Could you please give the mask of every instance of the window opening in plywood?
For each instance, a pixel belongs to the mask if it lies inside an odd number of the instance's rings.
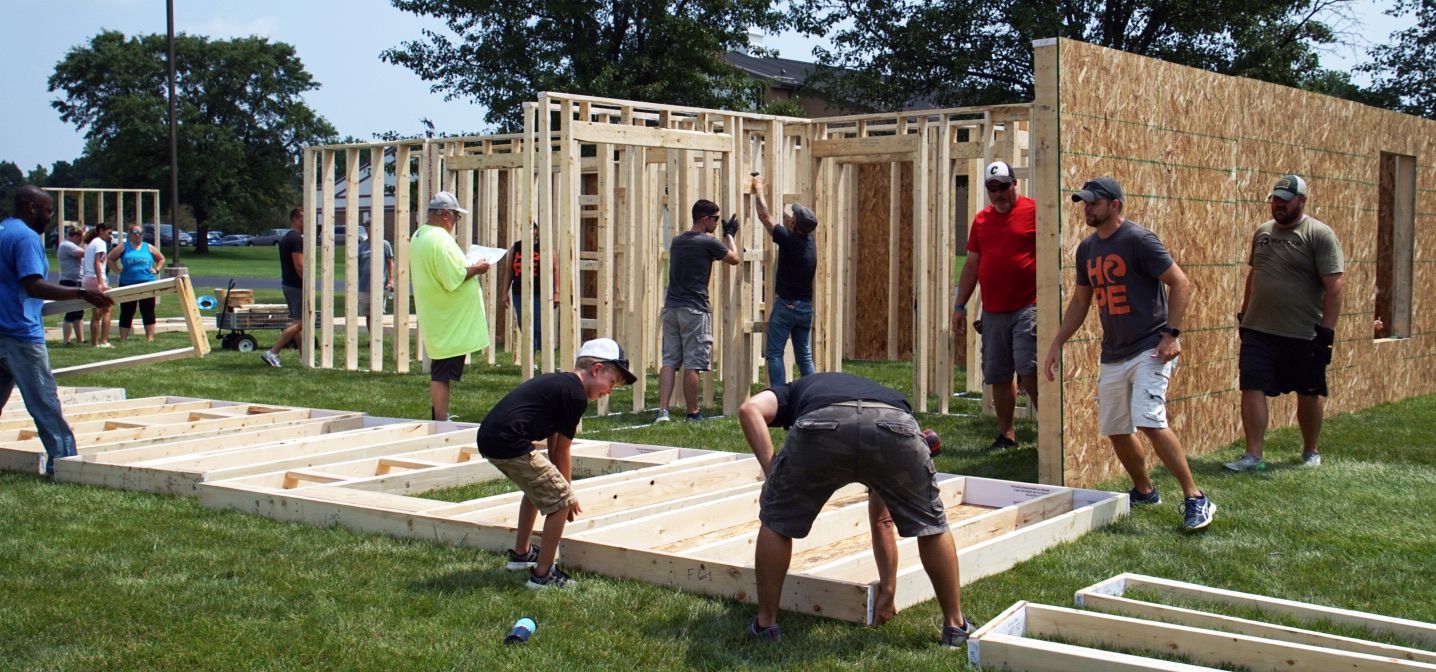
[[[1411,334],[1414,220],[1415,206],[1415,157],[1382,152],[1380,162],[1375,308],[1374,315],[1374,338],[1408,338]]]

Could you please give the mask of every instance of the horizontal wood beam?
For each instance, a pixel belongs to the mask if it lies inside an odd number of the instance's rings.
[[[638,146],[699,151],[731,152],[733,148],[732,135],[723,133],[709,133],[685,130],[576,121],[569,122],[572,137],[580,143]]]
[[[444,161],[446,170],[481,170],[504,169],[517,169],[523,167],[523,155],[519,153],[500,153],[498,154],[475,154],[446,157]]]
[[[110,289],[105,294],[113,300],[116,304],[148,298],[174,291],[177,278],[172,277],[154,281]],[[84,299],[68,299],[64,300],[46,302],[42,307],[42,315],[50,315],[85,310],[94,307]]]
[[[821,139],[813,141],[811,152],[813,158],[848,157],[868,155],[911,154],[916,152],[921,145],[921,138],[913,133],[899,136],[882,136],[876,137]]]
[[[196,350],[193,346],[182,348],[110,360],[106,360],[57,369],[52,372],[53,377],[60,378],[66,376],[108,371],[189,358],[196,356]]]

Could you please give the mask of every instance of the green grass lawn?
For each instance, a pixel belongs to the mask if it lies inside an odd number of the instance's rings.
[[[209,247],[207,254],[197,254],[193,248],[180,248],[180,258],[192,276],[277,278],[279,273],[277,248],[273,246],[249,247],[224,247]],[[342,278],[342,249],[337,251],[336,266],[336,277]],[[55,249],[48,250],[52,271],[58,268],[55,259]],[[160,250],[168,256],[169,248]]]
[[[205,510],[193,500],[47,482],[32,475],[0,474],[0,633],[0,668],[23,670],[187,669],[725,669],[780,666],[785,669],[970,669],[963,654],[937,648],[939,612],[934,601],[913,607],[879,629],[784,613],[781,645],[747,641],[740,634],[754,607],[581,572],[578,590],[557,594],[532,592],[491,553],[268,520],[253,515]],[[1155,480],[1170,500],[963,589],[968,615],[981,624],[1019,599],[1069,607],[1075,590],[1122,572],[1138,572],[1220,587],[1436,622],[1436,529],[1431,494],[1436,485],[1436,395],[1329,419],[1324,436],[1326,464],[1315,471],[1291,467],[1300,445],[1295,430],[1275,431],[1267,448],[1272,467],[1260,475],[1229,474],[1220,465],[1235,449],[1192,459],[1197,478],[1220,508],[1212,528],[1200,535],[1181,535],[1173,479],[1160,469]],[[429,413],[426,376],[300,369],[293,353],[277,371],[254,355],[217,350],[210,357],[66,379],[64,385],[125,386],[131,397],[170,394],[366,411],[376,415],[421,418]],[[991,439],[992,421],[977,415],[975,400],[959,399],[952,416],[922,415],[921,422],[942,432],[946,448],[937,465],[944,472],[1023,480],[1036,479],[1034,426],[1019,424],[1020,448],[992,455],[978,450]],[[651,412],[588,418],[581,437],[747,452],[736,419],[649,426]],[[478,420],[519,380],[516,366],[472,367],[455,390],[453,409],[463,420]],[[847,368],[907,391],[912,377],[904,363],[848,362]],[[535,616],[539,632],[522,648],[499,643],[514,619]],[[507,491],[506,485],[491,482],[432,494],[447,501]],[[133,340],[108,357],[183,346],[187,337],[175,333],[150,346]],[[53,347],[56,367],[94,358],[90,349]],[[613,397],[614,409],[630,408],[627,391]],[[1118,479],[1101,486],[1119,492],[1130,485]]]

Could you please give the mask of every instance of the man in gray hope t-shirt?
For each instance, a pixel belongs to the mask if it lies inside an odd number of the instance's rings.
[[[712,329],[708,287],[713,261],[718,260],[736,266],[740,260],[736,244],[737,222],[734,218],[726,225],[722,243],[711,236],[720,223],[719,207],[711,201],[701,198],[692,207],[692,228],[673,238],[670,247],[669,281],[662,317],[663,330],[662,363],[659,381],[659,409],[654,422],[669,421],[668,408],[678,370],[683,370],[683,387],[688,420],[702,420],[699,405],[699,372],[711,369]]]
[[[1103,333],[1099,371],[1099,413],[1101,433],[1109,438],[1118,458],[1134,482],[1129,499],[1133,506],[1159,504],[1161,499],[1148,474],[1144,455],[1134,433],[1139,429],[1149,439],[1154,451],[1184,490],[1183,529],[1191,532],[1209,526],[1216,508],[1195,483],[1180,442],[1167,423],[1165,395],[1181,349],[1179,326],[1188,302],[1190,283],[1154,232],[1122,217],[1125,201],[1120,185],[1111,177],[1101,177],[1084,184],[1071,198],[1084,204],[1084,219],[1096,231],[1081,242],[1076,253],[1076,287],[1043,366],[1048,380],[1052,382],[1063,344],[1080,328],[1095,298]]]

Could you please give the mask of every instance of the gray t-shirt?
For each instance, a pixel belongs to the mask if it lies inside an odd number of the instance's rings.
[[[1076,253],[1076,285],[1091,287],[1103,330],[1100,361],[1104,363],[1120,362],[1158,346],[1167,323],[1167,304],[1166,287],[1158,278],[1174,264],[1170,255],[1155,233],[1128,219],[1106,240],[1093,233],[1080,243]]]
[[[710,307],[707,287],[711,276],[712,262],[726,257],[728,250],[724,243],[710,235],[689,230],[673,238],[670,249],[669,279],[664,308],[686,307],[710,313]]]
[[[373,238],[366,238],[360,242],[358,252],[359,271],[357,280],[359,291],[365,293],[371,293],[375,291],[382,291],[384,285],[390,281],[388,264],[394,257],[392,247],[387,240],[383,240],[383,250],[384,258],[381,264],[383,271],[383,284],[376,287],[371,285],[370,265],[372,256],[370,242]]]
[[[57,254],[60,275],[58,279],[79,282],[81,275],[81,263],[85,252],[84,248],[68,239],[64,239],[60,242]]]
[[[1272,219],[1259,226],[1253,238],[1248,262],[1252,273],[1251,293],[1241,327],[1274,335],[1307,340],[1315,338],[1315,326],[1321,321],[1325,296],[1323,276],[1344,273],[1343,253],[1334,232],[1325,223],[1305,215],[1302,220],[1289,229],[1282,229]]]

